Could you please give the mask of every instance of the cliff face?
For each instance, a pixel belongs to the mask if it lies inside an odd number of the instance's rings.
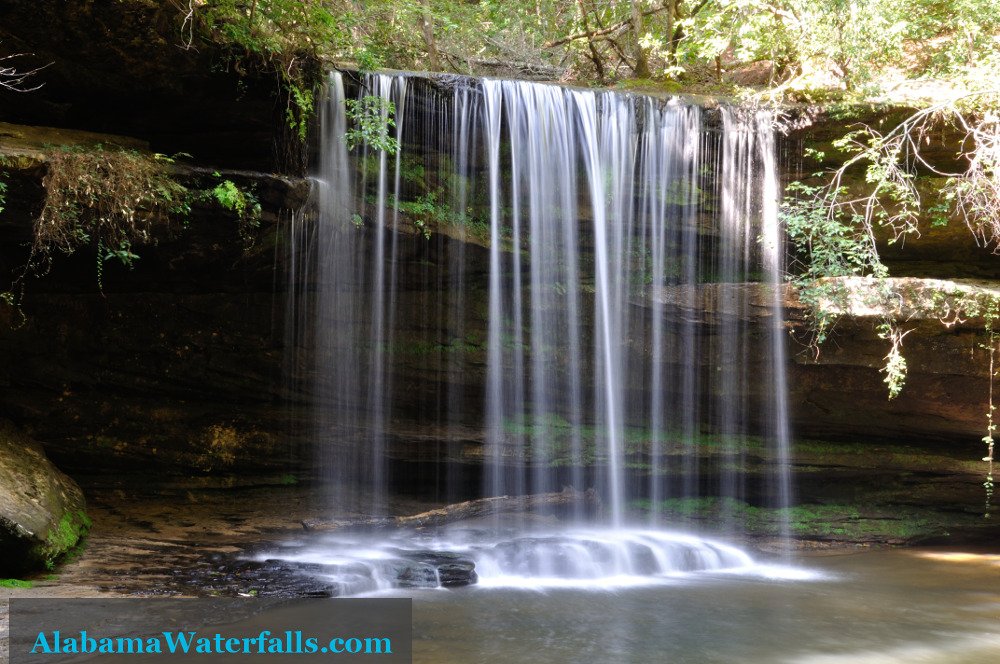
[[[103,260],[90,245],[68,257],[56,252],[51,267],[21,276],[30,254],[34,221],[43,204],[42,178],[49,167],[52,150],[89,150],[99,146],[149,152],[149,145],[135,138],[0,123],[0,151],[7,189],[0,221],[0,263],[12,297],[23,298],[18,306],[2,305],[0,331],[5,349],[0,360],[0,411],[36,432],[54,451],[84,465],[114,463],[116,457],[208,471],[233,467],[237,456],[249,467],[265,469],[286,465],[281,409],[283,403],[282,266],[274,257],[282,254],[288,217],[307,202],[311,184],[305,179],[248,171],[219,170],[179,162],[169,166],[170,178],[196,192],[227,179],[259,198],[262,208],[258,228],[248,229],[210,197],[195,196],[189,213],[152,229],[151,243],[135,247],[138,257],[132,270],[113,260]],[[267,421],[263,433],[256,422]]]
[[[953,215],[945,225],[922,221],[919,233],[894,242],[887,231],[879,229],[878,253],[890,274],[891,301],[873,292],[874,286],[860,281],[848,286],[851,305],[828,303],[839,319],[828,341],[819,349],[807,348],[808,326],[799,307],[790,303],[789,326],[800,343],[792,346],[794,362],[789,381],[796,425],[803,435],[840,438],[869,436],[886,439],[935,441],[968,450],[973,457],[983,450],[979,439],[985,434],[989,409],[990,375],[985,319],[961,310],[960,302],[965,295],[995,297],[1000,283],[1000,261],[992,247],[982,246],[963,219]],[[817,116],[784,137],[792,158],[783,161],[783,181],[808,180],[812,172],[837,168],[847,156],[832,145],[834,140],[862,124],[885,131],[908,116],[913,109],[886,107],[857,107]],[[877,335],[875,328],[881,319],[892,320],[904,334],[901,351],[907,362],[906,385],[897,398],[889,400],[883,369],[891,344]],[[960,171],[965,165],[956,163],[956,147],[964,137],[944,127],[922,145],[923,157],[943,170]],[[914,183],[928,207],[936,200],[942,179],[929,172],[918,172]],[[846,172],[843,184],[850,192],[867,192],[865,171],[857,169]],[[826,155],[819,161],[803,156],[807,147]]]
[[[163,229],[154,246],[143,248],[132,272],[108,262],[99,289],[92,251],[57,260],[48,275],[28,281],[22,311],[0,305],[0,411],[44,441],[53,456],[77,466],[154,464],[182,472],[281,471],[305,469],[312,457],[309,411],[317,406],[314,377],[294,385],[298,338],[288,316],[289,214],[306,202],[308,181],[253,171],[275,167],[272,148],[282,131],[281,104],[272,78],[239,76],[220,67],[225,54],[178,49],[166,3],[130,3],[128,12],[89,2],[0,2],[0,41],[7,52],[33,51],[36,64],[54,63],[45,72],[46,87],[29,94],[3,94],[3,120],[111,132],[119,136],[37,134],[13,125],[0,125],[0,145],[10,186],[0,222],[0,254],[4,275],[16,276],[41,205],[46,143],[116,144],[150,152],[194,154],[194,165],[177,166],[176,178],[192,183],[211,181],[213,171],[256,190],[264,206],[262,225],[246,249],[233,216],[206,202],[195,207],[186,228]],[[932,315],[898,317],[911,332],[903,342],[909,370],[903,394],[890,402],[881,370],[888,347],[874,332],[871,316],[847,313],[818,355],[802,342],[806,335],[801,306],[786,293],[791,413],[796,436],[856,440],[884,439],[966,446],[974,456],[985,425],[989,379],[982,320],[971,319],[946,327]],[[460,241],[436,232],[430,241],[414,233],[398,238],[411,285],[399,298],[394,353],[392,455],[402,462],[433,458],[475,462],[481,457],[486,328],[475,301],[465,314],[462,370],[456,371],[441,323],[419,323],[423,312],[448,298],[448,279],[426,279],[428,272],[446,273]],[[882,251],[894,275],[919,278],[1000,280],[997,260],[956,223]],[[822,117],[785,138],[787,154],[826,144],[844,131],[844,121]],[[485,249],[469,243],[466,279],[470,301],[485,299],[487,281]],[[706,285],[693,312],[668,303],[668,312],[697,319],[701,335],[708,339],[719,322]],[[445,398],[457,403],[459,434],[446,436],[426,425]],[[747,332],[759,335],[772,316],[768,294],[759,291]],[[783,179],[796,180],[816,168],[793,158],[784,164]],[[40,30],[39,14],[66,27],[60,32]],[[757,385],[750,398],[759,404],[763,385]],[[649,349],[635,348],[632,353],[641,362]],[[699,358],[706,372],[713,359]]]
[[[153,463],[208,472],[301,470],[308,467],[316,439],[309,427],[310,409],[334,406],[317,401],[324,376],[314,374],[298,352],[312,322],[289,317],[289,208],[302,201],[305,183],[258,176],[258,187],[271,183],[270,205],[252,246],[245,250],[233,217],[209,205],[193,211],[188,228],[165,234],[156,245],[143,248],[133,271],[107,262],[99,292],[92,252],[57,260],[48,276],[28,282],[22,313],[4,306],[0,337],[0,409],[49,444],[52,455],[87,463]],[[907,384],[897,399],[889,400],[882,370],[889,345],[875,334],[878,310],[846,311],[819,353],[809,346],[804,311],[791,289],[784,287],[791,417],[795,435],[804,438],[922,442],[963,446],[975,456],[985,426],[989,380],[982,319],[969,318],[944,326],[945,311],[917,307],[929,291],[952,288],[953,282],[909,278],[898,281],[899,296],[915,306],[886,312],[910,331],[902,348],[908,364]],[[415,461],[444,456],[459,462],[476,462],[482,455],[488,328],[481,312],[487,306],[488,250],[435,233],[429,241],[416,234],[400,235],[401,279],[409,286],[398,295],[392,345],[387,349],[394,415],[389,434],[394,458]],[[704,373],[713,371],[712,338],[724,321],[718,285],[706,284],[689,293],[658,294],[670,319],[695,321],[702,349],[698,359]],[[453,339],[449,269],[457,250],[466,252],[464,338]],[[748,283],[747,335],[763,339],[774,313],[768,288]],[[8,266],[20,265],[27,233],[8,227],[3,246]],[[446,435],[437,428],[443,402],[455,415],[456,430]],[[750,384],[753,408],[764,409],[769,382]],[[750,375],[767,375],[769,361],[764,354],[751,356]],[[630,348],[631,362],[650,362],[650,348],[640,345]],[[292,283],[309,300],[312,284]],[[635,390],[629,399],[644,404],[649,397]],[[585,372],[584,389],[593,390],[592,372]],[[667,337],[663,343],[681,348],[680,341]],[[579,320],[585,335],[593,321]],[[667,363],[685,360],[668,353]]]
[[[169,155],[184,152],[219,167],[264,170],[288,167],[289,133],[285,128],[286,99],[282,95],[277,74],[263,66],[255,68],[188,31],[180,3],[157,0],[131,0],[127,2],[94,2],[90,0],[0,0],[0,56],[23,54],[11,63],[21,70],[45,67],[27,83],[29,87],[42,86],[29,94],[0,89],[0,120],[131,136],[148,142],[153,151]]]

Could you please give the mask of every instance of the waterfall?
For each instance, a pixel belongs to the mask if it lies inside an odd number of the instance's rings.
[[[296,221],[292,243],[296,300],[294,345],[311,347],[310,358],[297,360],[303,390],[316,405],[309,434],[323,451],[323,473],[330,481],[333,511],[385,514],[392,487],[421,488],[440,500],[559,491],[564,485],[598,489],[604,500],[604,524],[664,526],[663,506],[674,500],[712,497],[786,507],[791,500],[781,287],[784,249],[778,221],[774,131],[770,114],[730,108],[711,109],[681,100],[524,82],[453,77],[434,80],[406,74],[367,74],[349,82],[354,95],[378,97],[395,104],[394,124],[385,128],[401,146],[394,156],[365,145],[349,152],[345,143],[345,78],[334,72],[322,110],[315,219]],[[771,462],[771,474],[763,484],[745,471],[748,452],[758,442]],[[391,460],[405,456],[422,462],[397,478]],[[478,490],[470,489],[472,473],[479,473]]]

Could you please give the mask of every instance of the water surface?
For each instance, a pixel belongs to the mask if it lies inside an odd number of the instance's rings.
[[[967,664],[1000,662],[1000,556],[926,551],[881,551],[806,558],[803,565],[815,575],[806,581],[724,573],[704,573],[641,587],[613,589],[557,589],[474,588],[414,592],[415,662],[627,662],[876,663],[889,662]]]

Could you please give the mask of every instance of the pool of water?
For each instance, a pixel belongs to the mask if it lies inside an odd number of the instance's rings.
[[[941,551],[877,551],[800,559],[799,566],[810,572],[807,578],[790,579],[754,575],[704,572],[637,588],[558,588],[470,587],[457,590],[390,591],[414,598],[415,661],[428,663],[513,662],[725,662],[822,664],[903,662],[910,663],[992,663],[1000,662],[1000,555],[958,554]]]
[[[259,554],[259,558],[286,560],[296,572],[324,577],[344,594],[411,597],[414,601],[414,661],[443,664],[481,662],[659,662],[837,663],[930,662],[943,664],[1000,662],[1000,553],[905,549],[803,554],[783,558],[748,552],[727,543],[688,534],[640,530],[492,531],[468,527],[434,535],[402,533],[362,536],[332,535],[297,541]],[[477,571],[472,585],[446,588],[443,578],[455,578],[454,567],[467,563]]]

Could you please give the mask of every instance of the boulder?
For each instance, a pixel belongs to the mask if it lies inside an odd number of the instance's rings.
[[[89,529],[90,521],[86,514],[84,496],[78,485],[49,461],[40,445],[10,423],[0,420],[0,575],[18,574],[52,566],[64,554],[76,546]]]

